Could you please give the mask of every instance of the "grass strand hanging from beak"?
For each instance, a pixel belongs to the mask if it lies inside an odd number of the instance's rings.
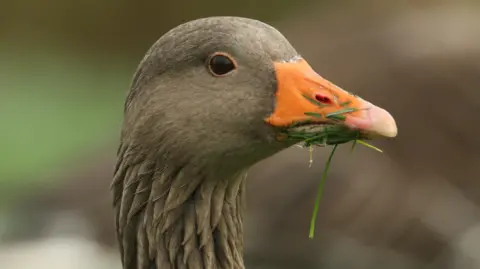
[[[310,225],[309,236],[310,239],[313,239],[314,235],[315,225],[321,199],[323,192],[324,186],[329,168],[335,152],[339,144],[335,144],[333,148],[327,161],[320,181],[318,189],[313,212]]]
[[[315,132],[299,130],[290,130],[299,126],[304,123],[309,123],[312,121],[308,120],[307,121],[295,123],[285,133],[289,139],[295,140],[299,142],[304,142],[302,148],[309,147],[309,167],[311,167],[313,162],[313,146],[324,147],[328,145],[333,145],[333,149],[328,158],[319,184],[316,197],[312,216],[310,224],[309,235],[310,240],[314,237],[315,225],[317,217],[325,183],[330,165],[338,145],[352,141],[354,141],[351,150],[352,153],[357,143],[382,153],[384,152],[382,150],[361,140],[360,132],[357,130],[351,130],[344,126],[327,126]],[[345,121],[346,117],[345,114],[351,113],[358,110],[354,108],[347,107],[351,102],[348,101],[340,103],[342,109],[323,115],[321,113],[313,112],[305,112],[304,114],[313,118],[324,118],[336,121]],[[313,104],[321,108],[329,105],[327,104],[323,104],[312,98],[306,95],[303,96]]]

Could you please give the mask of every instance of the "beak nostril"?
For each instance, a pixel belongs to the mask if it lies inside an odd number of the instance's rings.
[[[331,104],[332,102],[332,101],[329,97],[319,93],[316,93],[315,96],[315,100],[324,104]]]

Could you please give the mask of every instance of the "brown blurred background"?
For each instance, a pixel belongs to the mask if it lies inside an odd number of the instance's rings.
[[[397,120],[400,135],[395,140],[374,142],[386,152],[382,154],[360,147],[351,155],[346,145],[334,159],[320,210],[315,239],[308,240],[308,229],[316,189],[329,149],[316,149],[313,168],[308,169],[308,151],[293,147],[255,166],[250,173],[247,237],[247,268],[264,269],[411,268],[468,269],[480,267],[480,2],[455,0],[352,1],[303,0],[299,1],[273,0],[256,1],[182,0],[173,1],[129,0],[91,0],[75,2],[62,0],[0,0],[0,269],[87,268],[112,269],[121,268],[113,233],[113,220],[109,187],[121,120],[123,100],[136,66],[150,45],[166,31],[184,21],[212,15],[236,15],[259,19],[278,27],[321,75],[389,110]]]

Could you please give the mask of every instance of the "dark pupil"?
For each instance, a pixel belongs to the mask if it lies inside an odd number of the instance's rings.
[[[215,55],[210,61],[210,67],[213,73],[217,75],[223,75],[233,70],[235,67],[234,63],[227,57],[223,55]]]

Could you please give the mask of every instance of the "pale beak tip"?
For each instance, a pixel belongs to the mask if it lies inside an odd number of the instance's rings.
[[[372,121],[371,127],[369,128],[371,132],[375,133],[378,135],[389,138],[393,138],[397,136],[398,130],[396,123],[393,117],[390,113],[383,109],[376,106],[369,110],[370,117]]]

